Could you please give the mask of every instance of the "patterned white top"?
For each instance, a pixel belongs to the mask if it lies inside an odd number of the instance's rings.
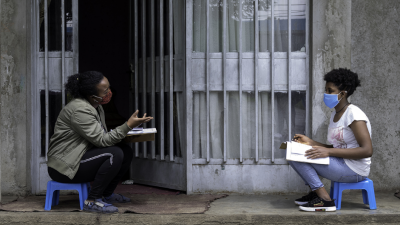
[[[336,112],[334,110],[331,115],[330,122],[328,130],[328,141],[332,144],[334,148],[353,148],[360,147],[355,137],[353,132],[349,126],[351,125],[353,121],[365,121],[370,135],[371,137],[371,127],[370,122],[368,118],[364,112],[358,107],[352,104],[348,106],[348,107],[338,122],[334,122],[333,119]],[[371,157],[360,159],[355,160],[353,159],[344,159],[345,163],[351,169],[358,174],[362,176],[368,176],[370,171]]]

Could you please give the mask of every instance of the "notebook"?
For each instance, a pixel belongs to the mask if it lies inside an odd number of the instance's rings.
[[[309,159],[305,156],[305,152],[313,147],[311,146],[292,141],[289,141],[282,144],[280,148],[282,149],[286,149],[286,160],[291,161],[296,161],[300,162],[311,163],[329,165],[329,157],[313,159]]]
[[[129,131],[127,135],[133,135],[142,134],[146,134],[157,133],[157,132],[156,128],[146,128],[144,129],[138,130],[134,130],[134,129],[130,131]]]

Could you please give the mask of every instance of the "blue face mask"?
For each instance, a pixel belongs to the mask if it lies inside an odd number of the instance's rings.
[[[324,102],[326,106],[330,108],[334,108],[340,101],[342,99],[338,100],[338,96],[341,92],[338,94],[326,94],[325,92],[324,97]]]

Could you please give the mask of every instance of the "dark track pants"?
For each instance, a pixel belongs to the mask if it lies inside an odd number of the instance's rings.
[[[92,200],[100,198],[104,196],[108,197],[113,193],[118,183],[129,169],[133,156],[133,151],[127,144],[119,143],[118,145],[102,148],[95,147],[89,150],[83,155],[78,171],[72,180],[66,176],[60,173],[52,168],[48,167],[48,172],[52,180],[62,183],[77,183],[92,182],[91,188],[88,199]]]

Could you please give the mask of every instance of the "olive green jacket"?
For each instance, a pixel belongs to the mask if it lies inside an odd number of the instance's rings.
[[[106,132],[107,128],[105,122],[104,111],[101,105],[97,107],[99,112],[85,99],[75,98],[61,110],[55,125],[54,133],[50,140],[48,155],[48,166],[67,176],[72,180],[79,168],[81,158],[85,154],[87,150],[93,147],[105,147],[112,146],[121,141],[127,134],[131,130],[126,123],[118,127],[110,132]]]

